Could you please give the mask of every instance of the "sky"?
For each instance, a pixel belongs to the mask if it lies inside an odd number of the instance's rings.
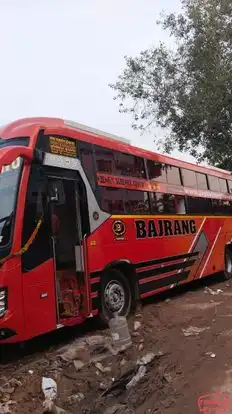
[[[142,136],[131,128],[131,116],[118,113],[118,102],[113,100],[114,93],[107,84],[116,82],[118,76],[125,66],[124,55],[135,56],[142,50],[163,41],[171,45],[167,35],[155,23],[162,11],[171,12],[180,11],[180,0],[0,0],[0,50],[1,56],[0,79],[1,102],[0,125],[22,117],[39,116],[59,117],[71,120],[130,139],[132,144],[156,151],[152,133]],[[173,155],[190,160],[190,156],[174,151]],[[156,129],[156,134],[161,132]]]

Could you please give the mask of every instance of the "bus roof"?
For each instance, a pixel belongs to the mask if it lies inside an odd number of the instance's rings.
[[[36,128],[52,129],[56,130],[61,129],[70,129],[79,132],[82,136],[82,140],[86,139],[87,142],[96,142],[97,145],[102,145],[112,149],[122,151],[139,156],[156,160],[159,162],[168,163],[172,165],[214,175],[232,179],[232,173],[228,171],[211,166],[203,166],[203,165],[181,160],[170,156],[161,154],[133,146],[128,139],[93,128],[73,121],[65,120],[60,118],[38,117],[26,118],[17,120],[0,128],[0,134],[1,138],[11,138],[21,136],[30,135]]]

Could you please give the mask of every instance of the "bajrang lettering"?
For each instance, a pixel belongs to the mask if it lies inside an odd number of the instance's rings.
[[[196,234],[196,227],[195,220],[161,220],[151,220],[135,220],[136,236],[137,239],[146,238],[160,237],[167,236],[175,236],[192,234]]]

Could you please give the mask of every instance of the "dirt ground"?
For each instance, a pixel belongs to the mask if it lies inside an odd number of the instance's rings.
[[[101,362],[100,368],[90,359],[88,352],[82,351],[74,355],[70,355],[68,360],[60,357],[65,351],[73,349],[86,339],[91,341],[92,336],[100,335],[107,339],[110,335],[109,331],[100,331],[93,327],[93,322],[83,327],[79,327],[74,330],[44,337],[29,344],[21,353],[13,347],[6,352],[11,353],[10,362],[1,365],[0,380],[0,413],[10,412],[19,414],[43,412],[42,406],[44,398],[41,386],[42,377],[54,378],[58,387],[56,404],[58,413],[112,414],[117,413],[153,414],[200,413],[198,406],[198,398],[204,394],[224,392],[232,398],[232,282],[225,282],[217,276],[216,278],[189,286],[149,300],[142,304],[142,309],[130,318],[129,325],[134,346],[119,354],[106,356]],[[121,383],[112,393],[105,392],[121,377],[131,369],[137,369],[136,362],[149,353],[153,353],[153,361],[146,366],[146,372],[142,379],[133,387],[127,390]],[[78,371],[74,364],[74,360],[83,365]],[[138,329],[135,332],[134,325],[135,321],[140,322]],[[223,412],[232,412],[232,404],[231,409]]]

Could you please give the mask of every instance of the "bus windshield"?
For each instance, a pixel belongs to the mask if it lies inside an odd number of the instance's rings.
[[[0,176],[0,247],[5,246],[9,243],[11,235],[13,217],[14,217],[17,193],[22,162],[22,158],[18,158],[10,165],[4,166],[1,171]]]

